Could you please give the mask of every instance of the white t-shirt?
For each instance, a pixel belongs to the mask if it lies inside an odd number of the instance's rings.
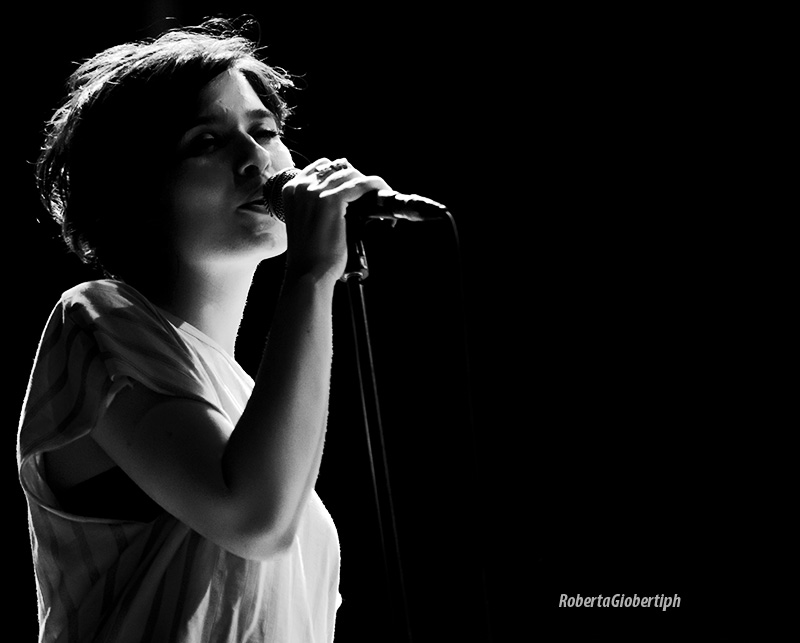
[[[165,512],[150,522],[102,519],[64,512],[47,484],[41,455],[90,433],[118,391],[135,381],[159,393],[204,401],[227,416],[234,427],[253,389],[253,380],[220,346],[197,329],[161,311],[130,286],[109,279],[83,283],[65,293],[52,312],[39,345],[20,420],[18,443],[19,476],[27,498],[42,642],[95,641],[166,643],[295,643],[321,643],[333,640],[335,618],[339,603],[339,543],[335,526],[316,493],[312,491],[291,549],[267,561],[245,560],[219,547]]]

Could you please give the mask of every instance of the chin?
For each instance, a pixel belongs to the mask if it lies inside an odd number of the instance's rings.
[[[288,246],[285,228],[283,228],[279,231],[272,229],[269,233],[260,235],[253,249],[259,260],[264,260],[280,256],[286,252]]]

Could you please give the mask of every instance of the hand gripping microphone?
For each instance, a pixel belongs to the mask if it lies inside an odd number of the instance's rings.
[[[348,204],[347,214],[363,220],[376,219],[419,221],[425,221],[447,217],[448,213],[445,206],[430,199],[416,195],[405,195],[389,190],[372,190],[355,201]],[[282,188],[300,172],[297,168],[287,168],[268,178],[263,189],[263,200],[267,211],[281,221],[285,221],[285,213],[282,195]]]

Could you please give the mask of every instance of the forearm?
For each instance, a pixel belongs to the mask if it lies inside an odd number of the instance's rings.
[[[223,457],[223,473],[232,496],[246,508],[245,514],[253,518],[248,530],[267,531],[280,537],[288,537],[301,508],[315,484],[320,463],[327,421],[332,353],[332,307],[333,283],[305,277],[288,277],[283,288],[251,398],[228,442]]]

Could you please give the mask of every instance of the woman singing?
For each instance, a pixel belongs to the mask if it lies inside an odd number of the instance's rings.
[[[365,176],[343,160],[320,159],[303,168],[283,189],[286,223],[270,215],[261,200],[265,180],[294,163],[281,135],[289,110],[283,96],[291,77],[259,60],[255,45],[217,20],[197,28],[170,31],[155,39],[113,47],[84,62],[71,76],[66,99],[50,120],[36,175],[44,204],[61,225],[66,243],[82,260],[100,268],[102,278],[75,286],[59,300],[45,326],[30,379],[19,428],[18,466],[27,500],[38,594],[40,641],[187,642],[331,642],[339,599],[339,548],[335,526],[314,490],[325,440],[332,348],[332,298],[346,261],[345,206],[367,191],[388,187],[381,178]],[[254,380],[233,359],[235,342],[247,299],[260,297],[251,287],[258,263],[286,252],[285,276],[259,370]]]

